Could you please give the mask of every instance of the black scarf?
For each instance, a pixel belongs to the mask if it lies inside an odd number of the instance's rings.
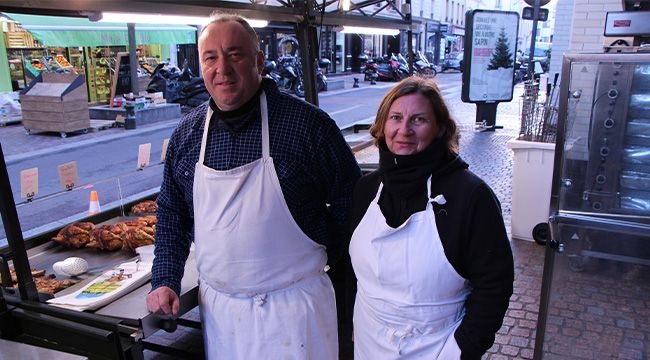
[[[403,197],[410,197],[415,191],[420,192],[425,187],[427,179],[436,169],[440,169],[448,160],[448,151],[445,142],[439,139],[434,139],[430,145],[422,151],[418,153],[410,155],[397,155],[389,151],[383,139],[379,145],[379,165],[380,177],[387,191]]]
[[[256,118],[259,113],[259,100],[262,89],[261,85],[255,95],[239,108],[231,111],[223,111],[219,109],[213,99],[210,99],[210,106],[214,112],[210,124],[210,129],[214,126],[224,127],[228,129],[232,132],[238,132],[246,127],[252,120]]]
[[[388,150],[386,143],[382,140],[379,146],[379,168],[380,178],[384,186],[378,202],[381,210],[389,226],[396,228],[406,221],[414,213],[424,210],[428,201],[426,184],[429,176],[432,176],[432,185],[438,177],[460,167],[466,167],[465,163],[456,155],[449,151],[445,142],[440,139],[435,139],[429,146],[419,153],[408,155],[396,155]]]

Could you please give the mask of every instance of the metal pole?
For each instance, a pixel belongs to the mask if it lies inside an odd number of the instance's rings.
[[[303,75],[303,82],[305,94],[305,100],[313,105],[318,106],[318,96],[315,77],[316,73],[315,67],[316,61],[317,43],[316,28],[310,23],[311,13],[311,9],[313,9],[313,1],[308,0],[299,2],[303,8],[305,15],[304,20],[296,25],[298,38],[300,45],[300,50]]]
[[[413,65],[413,58],[414,58],[413,54],[412,41],[413,37],[412,26],[411,1],[411,0],[405,0],[406,10],[405,15],[405,20],[409,22],[409,28],[407,32],[407,39],[408,45],[407,43],[408,54],[407,61],[408,59],[409,74],[412,75],[414,70]]]
[[[529,61],[528,72],[528,80],[534,80],[534,61],[533,61],[535,49],[535,44],[537,32],[537,26],[539,14],[540,6],[540,0],[535,0],[534,4],[532,32],[531,33],[531,39],[529,55],[528,63]]]
[[[409,74],[412,75],[414,70],[413,63],[413,57],[414,59],[413,53],[413,49],[412,42],[413,36],[412,31],[410,28],[407,32],[407,42],[408,40],[407,48],[408,52],[407,57],[408,60]]]
[[[38,301],[38,293],[31,273],[31,269],[27,255],[21,228],[14,201],[3,152],[0,143],[0,210],[1,216],[4,226],[8,244],[13,253],[13,263],[16,274],[20,296],[22,300]]]
[[[135,34],[135,23],[127,23],[128,35],[128,44],[129,58],[131,79],[131,92],[135,95],[137,95],[139,91],[138,86],[138,72],[137,74],[138,66],[138,60],[136,51]],[[112,102],[112,98],[110,101]],[[118,69],[115,70],[118,71]]]

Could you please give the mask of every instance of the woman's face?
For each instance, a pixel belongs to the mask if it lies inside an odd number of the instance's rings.
[[[438,131],[435,116],[431,104],[422,94],[414,93],[397,98],[391,105],[383,131],[388,149],[393,153],[399,155],[408,155],[418,153],[425,149],[437,135]]]

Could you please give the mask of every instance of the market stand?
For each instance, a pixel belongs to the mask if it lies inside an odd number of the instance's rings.
[[[93,358],[118,358],[135,359],[142,358],[142,349],[150,348],[183,357],[192,357],[197,355],[179,353],[175,349],[147,343],[144,339],[160,329],[174,331],[179,323],[187,326],[200,327],[198,323],[173,319],[147,312],[144,299],[150,288],[148,282],[124,296],[94,311],[82,312],[54,306],[45,302],[51,295],[37,292],[31,269],[36,268],[52,272],[54,262],[72,256],[83,257],[91,266],[88,274],[81,278],[81,282],[55,295],[61,296],[76,290],[93,280],[96,275],[134,257],[126,251],[100,253],[91,249],[66,249],[48,240],[57,233],[57,229],[24,241],[11,190],[3,154],[0,145],[0,209],[9,247],[0,253],[0,272],[3,281],[0,299],[6,305],[4,310],[0,305],[0,318],[2,322],[0,337],[26,343],[83,355]],[[180,316],[197,305],[198,277],[194,261],[191,257],[187,263],[180,296],[181,303]],[[122,217],[118,208],[90,216],[83,220],[99,224]],[[14,267],[18,283],[18,289],[10,288],[9,264]]]
[[[49,269],[56,261],[68,256],[79,254],[76,250],[63,249],[48,242],[58,229],[27,239],[23,237],[6,171],[6,166],[3,159],[0,165],[0,206],[9,244],[9,250],[0,256],[5,273],[9,262],[13,263],[18,279],[18,292],[3,288],[2,293],[7,310],[0,308],[1,323],[12,325],[0,327],[0,337],[86,355],[92,358],[112,358],[141,359],[143,349],[151,349],[172,354],[176,357],[198,358],[201,354],[183,354],[172,348],[157,346],[146,341],[146,337],[161,328],[172,332],[178,325],[200,327],[198,323],[149,314],[144,307],[144,295],[149,291],[149,285],[145,284],[127,295],[97,310],[80,312],[53,306],[45,302],[48,297],[36,291],[31,272],[32,261]],[[353,16],[326,11],[333,3],[336,8],[336,1],[318,5],[313,1],[282,2],[283,7],[229,2],[194,1],[177,3],[148,1],[117,1],[92,3],[37,1],[25,5],[23,1],[6,1],[11,7],[0,7],[4,11],[43,13],[72,16],[84,16],[78,9],[89,6],[96,7],[84,13],[88,18],[100,11],[126,11],[147,12],[154,6],[159,13],[196,15],[205,15],[216,7],[237,12],[252,18],[262,18],[295,24],[300,42],[305,45],[300,48],[302,58],[315,60],[303,62],[303,74],[315,74],[314,68],[317,50],[316,26],[331,25],[382,26],[408,30],[410,36],[410,7],[405,7],[403,19],[378,19],[362,12],[362,7],[376,5],[379,1],[367,1],[356,5],[350,10],[360,12],[363,16]],[[191,259],[187,263],[182,286],[180,315],[198,305],[195,268]],[[81,219],[98,224],[125,215],[117,209],[112,209]],[[316,105],[318,101],[313,75],[305,77],[306,99]],[[97,272],[129,258],[117,254],[94,264]],[[139,199],[132,199],[124,205],[129,206]],[[71,287],[68,291],[73,291],[84,282]],[[93,256],[83,253],[93,262]],[[395,1],[388,1],[395,8]],[[4,158],[0,146],[0,158]]]

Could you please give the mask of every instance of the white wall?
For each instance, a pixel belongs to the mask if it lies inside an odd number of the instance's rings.
[[[551,55],[549,74],[561,73],[562,59],[563,55],[568,51],[570,46],[573,21],[574,0],[563,0],[558,2],[556,9],[556,17],[554,29],[554,34]]]
[[[565,53],[574,52],[602,52],[605,39],[603,35],[605,25],[606,13],[609,11],[623,11],[622,2],[619,0],[560,0],[557,5],[556,22],[552,53],[550,73],[560,73],[561,69],[562,58]]]

